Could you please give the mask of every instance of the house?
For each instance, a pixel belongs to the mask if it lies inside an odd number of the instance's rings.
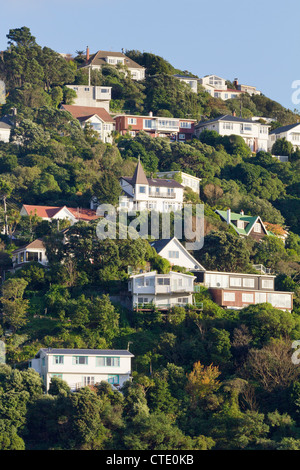
[[[157,137],[168,138],[173,141],[179,141],[184,142],[191,139],[194,132],[194,126],[197,121],[192,119],[188,119],[164,117],[156,117],[151,113],[148,115],[131,115],[121,114],[114,116],[115,130],[122,135],[129,133],[133,138],[142,130],[152,137]]]
[[[101,86],[72,85],[65,85],[69,88],[75,91],[77,95],[72,105],[78,106],[98,108],[103,108],[109,113],[110,108],[111,92],[111,87]]]
[[[240,236],[245,237],[249,236],[257,241],[261,239],[265,236],[273,235],[269,232],[259,216],[251,216],[245,215],[243,211],[239,213],[233,213],[230,208],[226,211],[216,210],[215,213],[219,215],[223,221],[224,221],[233,228]]]
[[[215,98],[219,98],[223,100],[234,99],[238,97],[243,93],[247,93],[250,95],[259,95],[262,93],[257,90],[255,86],[246,85],[242,85],[238,84],[238,80],[234,78],[233,86],[234,84],[234,88],[227,88],[226,80],[222,78],[215,75],[208,75],[198,80],[202,86],[211,96]]]
[[[23,216],[36,215],[44,220],[50,221],[53,220],[69,220],[71,225],[79,221],[90,222],[98,218],[95,211],[90,209],[82,208],[71,208],[64,206],[59,207],[53,206],[46,206],[30,205],[24,204],[21,209],[20,214]]]
[[[29,363],[29,367],[39,373],[43,380],[46,390],[48,392],[52,377],[58,377],[65,381],[72,391],[78,390],[82,387],[96,384],[105,381],[117,388],[122,387],[125,382],[131,379],[131,361],[134,355],[127,350],[82,349],[45,348],[41,348],[35,356]]]
[[[205,271],[205,269],[190,253],[180,242],[175,236],[171,239],[163,239],[150,242],[150,244],[156,251],[160,256],[166,259],[170,262],[171,266],[179,266],[184,268],[190,271]]]
[[[12,121],[9,116],[3,116],[0,120],[0,141],[8,143],[10,141],[10,137],[11,131],[14,126],[13,122]]]
[[[21,267],[25,264],[29,262],[37,262],[44,266],[48,266],[48,260],[46,254],[46,248],[42,240],[43,239],[37,239],[32,242],[22,247],[18,248],[12,252],[12,260],[13,268]]]
[[[169,171],[159,172],[155,174],[159,178],[175,179],[175,178],[179,179],[182,185],[191,189],[198,194],[200,193],[200,186],[201,178],[199,178],[193,175],[188,174],[184,172],[176,170],[173,170]]]
[[[181,81],[189,86],[194,93],[197,93],[198,89],[198,79],[196,78],[191,77],[183,75],[177,74],[175,74],[174,77]]]
[[[274,290],[274,282],[275,276],[260,274],[255,274],[233,273],[209,271],[199,271],[197,274],[197,281],[203,284],[210,292],[215,303],[224,308],[237,309],[241,309],[251,305],[262,303],[269,303],[275,308],[283,310],[292,311],[293,307],[293,292],[282,292]]]
[[[112,133],[115,128],[114,120],[106,110],[106,109],[98,107],[79,106],[69,105],[62,104],[60,109],[69,112],[73,117],[79,121],[82,128],[85,128],[88,124],[95,131],[99,134],[100,140],[106,143],[113,143]]]
[[[120,182],[123,194],[120,198],[120,205],[119,209],[138,210],[138,211],[147,210],[154,210],[158,212],[167,212],[179,210],[183,207],[183,197],[184,187],[176,181],[171,179],[151,178],[147,178],[147,177],[139,160],[133,176],[134,177],[121,177]]]
[[[296,123],[288,125],[280,127],[279,127],[270,132],[269,136],[268,149],[270,151],[272,151],[272,148],[277,139],[284,139],[289,142],[293,145],[293,149],[295,150],[300,147],[300,123]]]
[[[86,59],[85,64],[80,68],[85,68],[89,67],[91,70],[95,70],[100,69],[104,66],[108,65],[117,67],[124,67],[125,71],[128,70],[132,79],[139,81],[144,80],[145,76],[145,71],[146,69],[128,57],[122,52],[102,51],[101,50],[91,55],[87,47],[86,55]]]
[[[185,274],[173,271],[171,271],[167,274],[159,274],[155,271],[152,271],[130,276],[128,284],[128,291],[131,295],[132,309],[146,308],[148,305],[164,310],[176,306],[185,306],[193,303],[194,281],[196,277],[189,274]]]
[[[269,138],[269,125],[254,121],[230,115],[224,115],[217,118],[200,122],[194,126],[194,130],[195,136],[199,138],[201,133],[206,130],[215,131],[222,136],[237,135],[243,138],[245,142],[250,148],[252,152],[267,151]]]
[[[235,78],[233,83],[236,89],[244,93],[246,93],[250,95],[250,96],[255,95],[261,95],[261,93],[255,86],[239,84],[237,78]]]

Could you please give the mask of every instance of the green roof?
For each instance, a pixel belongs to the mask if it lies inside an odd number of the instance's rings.
[[[235,213],[231,212],[230,219],[230,224],[238,233],[238,234],[246,236],[249,234],[258,218],[260,220],[259,216],[250,216],[238,213]],[[232,221],[243,221],[248,222],[248,223],[245,228],[238,228],[234,223],[233,225]],[[220,215],[226,222],[227,220],[227,211],[225,211],[217,210],[216,213]],[[264,227],[267,233],[267,235],[273,235],[272,233],[267,231],[265,227]]]

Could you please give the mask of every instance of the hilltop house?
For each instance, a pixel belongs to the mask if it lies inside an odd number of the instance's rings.
[[[48,266],[48,260],[46,254],[46,247],[41,239],[37,239],[32,242],[22,247],[18,248],[12,252],[12,263],[14,269],[20,267],[29,262],[37,262],[44,266]]]
[[[133,138],[142,130],[152,137],[163,137],[168,138],[173,141],[185,141],[190,140],[194,132],[194,126],[197,120],[180,118],[160,117],[155,116],[151,113],[148,115],[131,115],[121,114],[114,116],[115,130],[122,135],[129,133]]]
[[[124,194],[120,198],[120,205],[119,209],[138,210],[138,211],[147,210],[155,210],[159,212],[167,212],[179,210],[182,208],[184,187],[179,183],[177,181],[157,178],[147,178],[147,177],[139,160],[133,177],[120,177],[120,183]]]
[[[183,82],[187,84],[195,94],[198,90],[198,78],[196,78],[184,75],[176,74],[175,73],[174,77]]]
[[[189,274],[185,274],[177,272],[171,271],[167,274],[158,274],[154,271],[129,276],[128,291],[131,295],[132,309],[138,309],[150,305],[160,309],[167,309],[176,306],[184,306],[188,304],[193,304],[194,281],[196,277]]]
[[[300,123],[296,123],[290,125],[279,127],[270,132],[268,146],[268,150],[271,151],[273,146],[277,139],[285,139],[293,145],[293,149],[295,150],[300,147]]]
[[[265,236],[271,235],[271,232],[269,232],[259,216],[251,216],[245,215],[243,211],[239,213],[233,213],[230,208],[226,211],[216,210],[215,213],[219,215],[223,221],[224,221],[229,225],[241,236],[245,237],[249,236],[257,240],[261,239]]]
[[[251,120],[229,115],[224,115],[217,118],[205,121],[201,121],[195,125],[194,130],[195,136],[199,138],[200,134],[205,130],[215,131],[222,136],[237,135],[243,138],[245,142],[250,148],[252,152],[264,151],[268,151],[269,125]]]
[[[223,100],[233,99],[239,97],[243,93],[247,93],[250,95],[259,95],[262,93],[257,90],[255,86],[246,85],[242,85],[238,84],[238,80],[236,78],[233,83],[234,88],[227,88],[226,80],[222,78],[215,75],[208,75],[204,77],[199,79],[199,82],[202,86],[211,96],[215,98],[219,98]]]
[[[190,253],[180,242],[175,236],[171,239],[163,239],[150,242],[150,244],[156,251],[159,255],[166,259],[170,262],[171,266],[179,266],[184,268],[190,271],[205,271],[205,269]]]
[[[180,183],[185,187],[187,187],[191,189],[198,194],[200,193],[200,186],[201,178],[186,173],[178,170],[173,170],[169,171],[160,172],[156,173],[157,178],[174,179],[181,180]]]
[[[274,282],[275,276],[269,275],[257,274],[232,273],[208,271],[197,272],[197,282],[201,283],[208,288],[215,303],[224,308],[236,309],[240,309],[250,305],[262,303],[270,303],[275,308],[283,310],[292,311],[293,307],[293,292],[286,292],[274,291]]]
[[[113,143],[112,133],[115,128],[114,120],[106,110],[106,109],[98,107],[78,106],[68,105],[62,104],[60,109],[69,112],[73,117],[79,121],[82,128],[85,128],[88,124],[95,131],[98,133],[100,140],[106,143]]]
[[[122,52],[100,51],[90,55],[89,48],[87,48],[86,55],[86,60],[84,64],[81,68],[89,67],[91,70],[96,69],[101,69],[103,66],[108,65],[116,67],[118,66],[122,66],[129,71],[132,79],[139,81],[144,80],[145,76],[145,71],[146,69],[128,57]]]
[[[78,106],[97,108],[103,108],[109,113],[110,108],[111,92],[111,87],[103,86],[97,86],[75,85],[65,85],[69,88],[75,91],[77,96],[74,100],[73,105]]]
[[[91,209],[81,208],[77,208],[77,209],[64,206],[60,207],[52,206],[46,206],[30,205],[24,204],[21,209],[20,214],[23,216],[35,215],[45,220],[49,221],[57,219],[65,219],[69,220],[71,225],[79,221],[83,221],[88,222],[95,220],[98,218],[95,211]]]
[[[134,355],[127,350],[80,349],[41,348],[35,356],[29,363],[29,367],[39,373],[43,380],[46,390],[48,392],[52,377],[58,377],[65,381],[73,392],[85,386],[92,385],[105,381],[113,385],[114,388],[122,387],[125,382],[131,379],[131,361]]]

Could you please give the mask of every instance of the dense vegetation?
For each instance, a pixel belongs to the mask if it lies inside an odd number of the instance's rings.
[[[267,153],[252,154],[242,139],[234,136],[225,139],[210,131],[186,144],[150,137],[141,132],[136,138],[115,135],[114,145],[101,143],[90,129],[82,130],[78,122],[58,107],[61,102],[72,103],[72,94],[65,84],[87,82],[87,75],[80,67],[82,53],[68,62],[53,50],[40,47],[26,27],[8,32],[9,44],[0,61],[0,78],[6,82],[8,97],[1,114],[16,110],[16,123],[10,143],[0,143],[0,192],[7,205],[7,235],[1,235],[0,265],[2,278],[0,335],[6,346],[6,364],[0,366],[0,449],[174,449],[300,449],[300,420],[299,416],[300,370],[292,361],[292,340],[299,340],[300,330],[300,157],[299,153],[289,149],[290,163],[281,163]],[[293,313],[278,310],[265,303],[238,311],[224,310],[213,302],[207,290],[202,288],[196,299],[203,303],[203,310],[175,308],[163,315],[156,311],[145,313],[132,312],[119,302],[121,293],[127,290],[128,268],[137,269],[150,265],[159,272],[167,272],[171,267],[150,246],[147,240],[99,240],[96,236],[96,223],[79,223],[71,227],[43,221],[36,216],[19,217],[22,203],[88,207],[91,196],[96,195],[101,202],[117,203],[119,194],[118,176],[133,174],[139,156],[148,175],[159,170],[181,170],[202,178],[201,198],[190,190],[185,192],[186,202],[205,204],[205,248],[193,254],[208,269],[251,272],[253,263],[269,266],[276,275],[276,289],[295,292]],[[120,68],[106,67],[92,74],[92,83],[112,86],[112,109],[179,117],[210,117],[240,109],[240,100],[223,101],[212,98],[201,89],[195,95],[172,75],[180,72],[159,56],[128,50],[127,55],[148,68],[145,82],[136,83]],[[127,384],[120,395],[104,382],[72,394],[61,379],[53,379],[49,395],[45,395],[40,377],[26,365],[41,347],[94,348],[127,348],[128,343],[135,356],[133,363],[133,381]],[[260,243],[239,238],[213,211],[226,208],[260,216],[263,221],[290,228],[286,244],[276,237],[267,237]],[[298,116],[264,96],[252,97],[244,95],[242,106],[243,117],[254,115],[274,118],[273,127],[295,122]],[[11,253],[15,248],[37,238],[44,238],[50,268],[32,262],[11,274]],[[1,229],[4,225],[4,213],[2,208]]]

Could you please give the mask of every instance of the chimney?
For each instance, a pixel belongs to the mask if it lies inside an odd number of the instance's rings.
[[[233,83],[235,87],[236,89],[238,85],[238,80],[239,79],[235,78]]]
[[[232,114],[235,118],[236,115],[236,112],[234,110]]]
[[[87,46],[86,51],[86,62],[88,62],[90,57],[89,50],[89,46]]]
[[[153,117],[153,112],[151,110],[149,113],[149,117]]]
[[[231,220],[231,210],[229,207],[227,210],[227,224],[230,224]]]
[[[244,216],[242,215],[244,215],[244,211],[242,210],[240,211],[240,215]]]

